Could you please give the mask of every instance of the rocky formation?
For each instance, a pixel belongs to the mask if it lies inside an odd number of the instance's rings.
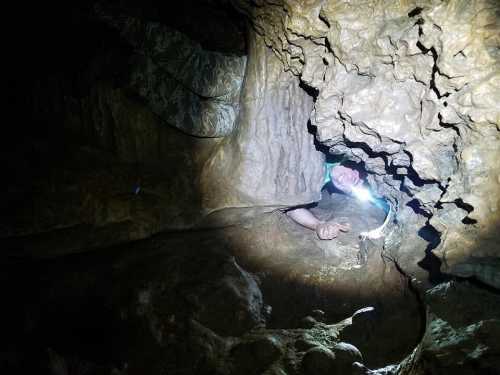
[[[110,249],[105,253],[99,252],[61,257],[57,260],[30,262],[18,261],[0,265],[2,294],[11,303],[3,309],[2,329],[9,351],[0,346],[0,368],[7,373],[38,371],[42,373],[83,375],[88,371],[107,374],[132,374],[182,371],[195,374],[327,374],[333,371],[350,374],[353,362],[361,362],[370,365],[397,360],[412,350],[418,338],[418,307],[413,295],[406,290],[395,267],[387,264],[382,281],[374,272],[337,270],[335,257],[329,258],[308,243],[315,241],[311,233],[300,240],[284,216],[273,214],[244,226],[187,233],[167,234]],[[252,244],[264,253],[239,254],[249,250],[241,244],[260,233],[262,237]],[[397,343],[390,335],[394,325],[409,321],[408,329],[401,327]],[[372,256],[367,264],[370,269],[381,269],[380,257]],[[360,310],[350,317],[356,309],[367,303],[375,303],[376,307]],[[237,263],[234,255],[257,275],[250,274]],[[376,343],[382,344],[376,351],[362,351]],[[283,241],[273,242],[269,238],[280,235]],[[276,243],[280,247],[273,253]]]
[[[426,331],[421,342],[410,356],[399,365],[371,371],[367,369],[360,373],[369,374],[437,374],[446,373],[469,374],[498,374],[500,366],[500,353],[496,340],[499,328],[498,310],[500,301],[498,294],[478,289],[467,283],[450,282],[441,284],[427,291],[425,301],[428,307],[428,321]],[[471,304],[472,299],[475,303]]]
[[[220,137],[232,134],[239,108],[239,96],[245,72],[246,57],[204,50],[200,45],[180,32],[156,22],[148,22],[132,16],[109,14],[98,5],[97,11],[101,18],[119,31],[121,35],[138,52],[135,57],[130,79],[130,85],[137,94],[145,100],[151,110],[170,125],[174,126],[191,135],[202,137]]]
[[[500,220],[500,143],[498,3],[490,0],[369,1],[365,2],[270,0],[186,0],[180,12],[153,3],[136,8],[127,0],[75,9],[80,38],[72,44],[55,44],[39,71],[29,71],[26,85],[13,89],[21,138],[18,143],[6,138],[0,152],[7,170],[7,190],[2,205],[0,282],[6,302],[1,318],[0,372],[68,374],[140,374],[147,373],[230,374],[395,374],[498,373],[500,257],[497,236]],[[312,232],[294,223],[279,210],[320,201],[325,153],[344,157],[347,163],[356,164],[375,193],[391,203],[390,225],[383,238],[371,240],[359,235],[383,222],[386,213],[337,193],[310,208],[320,219],[347,216],[353,230],[332,241],[319,241]],[[66,57],[66,48],[78,52],[74,58]]]
[[[441,371],[461,373],[498,373],[500,366],[500,352],[496,340],[500,327],[498,316],[500,305],[500,300],[499,296],[486,291],[480,290],[466,283],[449,282],[439,285],[427,292],[425,300],[429,307],[429,313],[427,329],[421,344],[416,350],[420,357],[417,362],[420,369],[414,373],[423,373],[430,372],[437,373]],[[471,299],[474,303],[470,304]]]
[[[79,255],[64,259],[62,263],[49,262],[31,274],[27,274],[24,267],[10,266],[13,274],[2,264],[2,285],[6,276],[20,285],[15,289],[1,288],[15,305],[21,291],[31,301],[25,313],[16,316],[18,307],[5,309],[2,315],[10,321],[10,328],[1,324],[10,348],[16,354],[11,358],[9,353],[4,353],[7,373],[12,371],[69,374],[84,374],[86,368],[108,374],[112,369],[124,374],[155,373],[185,368],[194,373],[213,373],[215,365],[224,364],[216,356],[223,356],[232,336],[237,337],[265,323],[265,311],[261,293],[253,276],[242,270],[217,242],[205,236],[206,252],[200,255],[197,242],[180,238],[166,246],[164,242],[137,243],[137,247],[120,248],[119,252],[97,262],[91,257]],[[21,286],[29,280],[39,283],[35,286]],[[55,367],[65,367],[65,371],[59,372]],[[16,335],[20,327],[24,334]]]
[[[324,155],[315,149],[312,135],[308,133],[307,126],[309,113],[312,106],[312,98],[301,88],[295,76],[283,70],[283,66],[273,53],[265,46],[261,38],[252,33],[249,39],[249,52],[245,84],[242,93],[239,126],[231,136],[221,142],[205,165],[201,180],[205,209],[212,211],[224,208],[249,207],[262,207],[267,210],[319,201],[324,171],[323,163]]]
[[[404,218],[408,215],[403,212],[410,209],[423,216],[439,234],[441,242],[435,253],[441,258],[444,272],[477,277],[492,285],[497,285],[498,271],[481,271],[482,264],[499,255],[494,233],[499,229],[499,164],[492,160],[498,160],[500,99],[498,60],[498,3],[493,1],[419,1],[401,4],[392,2],[369,2],[362,5],[340,1],[274,2],[263,0],[256,7],[245,1],[234,1],[235,5],[248,16],[256,30],[290,71],[317,92],[310,122],[317,128],[317,139],[329,147],[330,153],[347,155],[350,160],[363,162],[368,174],[368,180],[374,189],[394,202]],[[404,265],[408,272],[419,273],[413,262]],[[403,231],[415,231],[412,224]]]
[[[316,150],[307,126],[312,100],[292,74],[284,71],[281,63],[259,38],[252,36],[249,59],[238,51],[234,53],[207,50],[184,34],[158,23],[122,13],[111,13],[98,7],[91,19],[101,27],[105,42],[104,50],[93,51],[83,71],[56,74],[36,81],[27,101],[33,110],[33,120],[36,126],[51,128],[47,136],[16,148],[14,158],[27,161],[23,176],[16,167],[8,186],[7,221],[2,222],[2,238],[7,238],[8,254],[35,253],[42,255],[72,252],[147,237],[162,230],[183,229],[195,226],[218,226],[234,223],[263,211],[316,201],[320,198],[324,155]],[[222,215],[205,216],[227,208]]]
[[[284,66],[299,78],[316,97],[310,120],[317,130],[317,139],[329,148],[330,153],[345,155],[352,161],[363,163],[371,187],[391,201],[398,212],[392,234],[386,237],[384,247],[389,259],[397,263],[403,273],[415,277],[414,284],[424,289],[429,287],[428,276],[420,267],[426,267],[435,274],[441,272],[462,277],[472,277],[490,286],[498,287],[498,246],[495,234],[500,227],[499,171],[499,125],[498,44],[498,3],[489,1],[418,2],[401,5],[390,2],[365,4],[361,9],[357,4],[338,2],[320,2],[262,1],[256,5],[243,1],[233,1],[236,7],[248,16],[255,30],[273,50]],[[487,359],[472,363],[455,358],[445,363],[432,364],[427,371],[436,372],[440,368],[457,368],[468,362],[463,371],[495,371],[496,363],[488,360],[497,356],[495,346],[484,344]],[[432,345],[438,334],[453,342],[453,334],[438,323],[421,346]],[[432,359],[417,358],[421,366],[438,360],[441,355],[431,350],[427,353]],[[441,259],[441,270],[427,264],[432,252]],[[479,355],[473,347],[463,348],[471,358]],[[404,371],[395,367],[380,372]],[[466,330],[477,332],[470,325]],[[467,337],[466,342],[477,342]]]

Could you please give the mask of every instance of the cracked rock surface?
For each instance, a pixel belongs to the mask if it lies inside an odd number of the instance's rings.
[[[481,265],[498,256],[498,242],[495,235],[500,227],[500,165],[497,161],[500,155],[500,94],[498,2],[486,0],[476,1],[413,1],[404,3],[367,1],[362,4],[340,1],[259,1],[257,7],[246,1],[234,0],[234,5],[247,15],[256,31],[274,51],[284,66],[317,93],[310,119],[316,130],[317,139],[329,148],[330,153],[347,155],[350,160],[363,162],[372,188],[395,203],[403,217],[409,207],[422,217],[421,224],[428,223],[438,231],[441,241],[435,253],[442,261],[442,272],[466,276],[475,276],[491,285],[498,285],[498,268],[493,272]],[[403,268],[418,275],[415,265],[407,262]],[[413,228],[407,226],[402,230],[409,235]]]

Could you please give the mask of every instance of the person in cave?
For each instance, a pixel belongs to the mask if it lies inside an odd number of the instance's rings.
[[[323,221],[314,216],[306,207],[301,206],[287,210],[286,215],[299,224],[316,232],[319,239],[326,240],[330,240],[336,238],[340,232],[344,232],[349,231],[350,227],[349,223],[339,223],[334,220],[327,221]],[[360,176],[357,170],[338,164],[331,164],[327,163],[325,175],[325,185],[331,181],[335,188],[346,194],[351,194],[354,187],[358,186],[361,182]]]

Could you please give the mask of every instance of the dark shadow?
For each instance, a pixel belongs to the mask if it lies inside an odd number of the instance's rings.
[[[418,265],[429,273],[429,283],[436,284],[450,280],[450,277],[446,275],[441,272],[441,261],[431,252],[441,243],[440,234],[435,228],[428,224],[418,231],[418,235],[422,238],[429,243],[425,250],[425,256],[422,260],[417,263]]]
[[[302,81],[300,81],[299,86],[301,88],[310,96],[313,98],[313,102],[315,102],[319,93],[319,90],[309,85]]]
[[[427,211],[421,207],[420,202],[416,199],[411,199],[406,205],[411,208],[414,212],[415,214],[423,216],[427,218],[430,218],[432,215]]]

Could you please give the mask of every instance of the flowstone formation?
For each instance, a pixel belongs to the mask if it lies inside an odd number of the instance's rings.
[[[313,104],[312,99],[300,86],[299,82],[293,74],[283,70],[282,64],[257,35],[250,33],[249,40],[249,53],[245,81],[241,96],[240,113],[238,128],[228,137],[224,138],[206,162],[201,178],[201,187],[204,208],[208,213],[228,208],[251,209],[255,211],[269,211],[320,200],[324,169],[323,165],[324,155],[316,149],[313,139],[307,128],[308,116]],[[216,222],[221,219],[216,217],[210,220]],[[227,209],[222,215],[229,215]]]

